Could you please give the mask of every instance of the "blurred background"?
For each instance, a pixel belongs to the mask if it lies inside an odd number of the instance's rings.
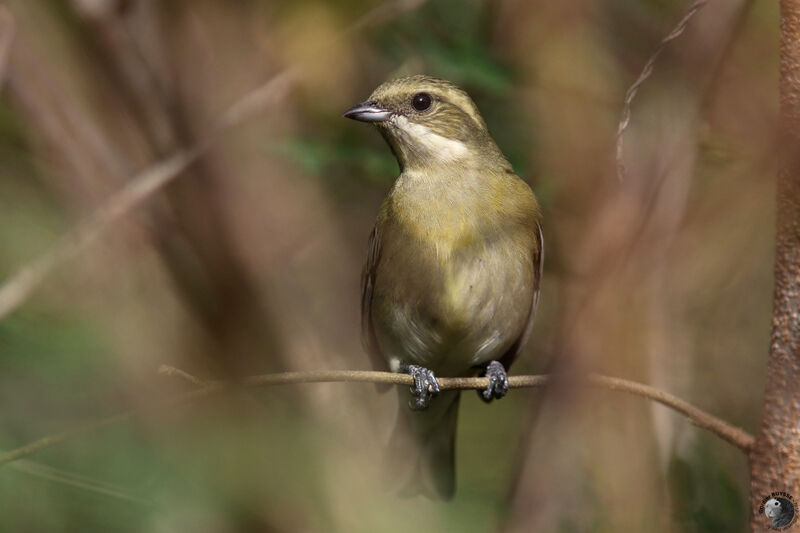
[[[343,1],[273,0],[7,0],[0,10],[0,284],[45,252],[130,180],[159,161],[212,138],[209,151],[165,188],[52,273],[30,298],[0,321],[0,449],[6,450],[117,412],[135,410],[136,417],[84,433],[0,468],[0,522],[6,531],[298,532],[491,531],[746,531],[749,513],[747,465],[743,453],[657,405],[617,393],[564,386],[552,391],[525,389],[487,407],[469,390],[463,397],[457,446],[457,496],[451,504],[397,498],[381,490],[381,456],[393,421],[394,394],[380,395],[369,384],[320,384],[241,390],[174,407],[167,401],[195,386],[157,373],[163,363],[212,379],[285,370],[370,369],[359,341],[359,275],[374,217],[399,168],[375,129],[340,118],[342,112],[391,77],[422,72],[456,81],[473,96],[500,147],[536,193],[544,209],[546,253],[543,291],[532,340],[511,373],[540,373],[554,365],[641,381],[671,392],[754,434],[760,415],[771,316],[778,30],[777,2],[711,2],[692,19],[685,33],[664,50],[632,106],[632,121],[624,137],[626,179],[616,180],[615,135],[625,93],[659,43],[682,17],[689,3],[658,0],[433,0]],[[234,126],[216,134],[223,112],[288,68],[293,76]]]

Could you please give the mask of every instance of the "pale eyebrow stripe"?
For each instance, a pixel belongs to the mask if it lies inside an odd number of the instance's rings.
[[[441,99],[441,101],[456,108],[470,117],[477,127],[484,129],[488,128],[479,113],[473,109],[475,104],[469,105],[471,101],[463,99],[459,94],[459,99],[463,100],[464,105],[460,105],[448,99]]]

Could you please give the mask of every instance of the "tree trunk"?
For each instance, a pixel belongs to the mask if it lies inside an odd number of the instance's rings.
[[[794,496],[796,504],[800,495],[800,0],[780,0],[780,157],[777,184],[777,214],[773,324],[767,374],[763,416],[755,446],[750,456],[751,476],[751,525],[753,531],[765,531],[769,522],[758,510],[763,498],[775,491],[785,491]]]

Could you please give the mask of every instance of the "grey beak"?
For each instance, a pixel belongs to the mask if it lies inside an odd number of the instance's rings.
[[[364,122],[382,122],[387,120],[392,116],[392,112],[382,108],[373,102],[365,102],[355,106],[348,110],[343,115],[343,117]]]

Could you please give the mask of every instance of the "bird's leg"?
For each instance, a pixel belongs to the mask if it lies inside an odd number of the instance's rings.
[[[410,374],[414,379],[414,386],[410,389],[412,396],[408,406],[413,410],[423,410],[427,408],[431,398],[435,396],[440,392],[440,387],[432,370],[416,365],[408,365],[401,370]]]
[[[507,372],[503,366],[499,361],[491,361],[487,366],[485,372],[485,376],[489,378],[489,386],[484,390],[477,390],[478,394],[484,401],[488,403],[495,399],[499,399],[503,397],[507,394],[509,387]]]

